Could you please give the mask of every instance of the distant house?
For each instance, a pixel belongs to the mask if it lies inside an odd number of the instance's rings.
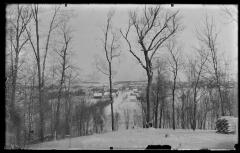
[[[103,94],[101,93],[94,93],[93,96],[95,98],[102,98]]]

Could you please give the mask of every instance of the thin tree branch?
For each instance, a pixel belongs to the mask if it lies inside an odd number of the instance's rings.
[[[108,76],[109,76],[109,74],[105,72],[100,68],[97,66],[97,65],[96,63],[96,67],[99,71]]]
[[[125,36],[121,30],[120,31],[120,32],[124,39],[127,41],[129,48],[130,53],[134,56],[145,70],[146,70],[146,67],[140,59],[132,50],[131,45],[127,37],[128,37],[128,33],[129,33],[131,26],[129,21],[129,25],[126,33]]]

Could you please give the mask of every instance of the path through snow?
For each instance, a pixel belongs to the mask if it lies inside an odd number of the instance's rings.
[[[128,110],[129,111],[130,121],[130,127],[134,126],[133,125],[133,121],[134,111],[138,114],[140,115],[141,113],[141,108],[139,104],[139,102],[137,102],[136,96],[132,96],[131,93],[133,92],[129,91],[127,92],[120,92],[118,96],[119,97],[114,97],[113,110],[114,113],[118,112],[120,116],[119,125],[119,129],[125,129],[125,123],[124,110]],[[108,116],[107,120],[105,124],[105,131],[111,131],[111,119],[109,118],[111,114],[111,109],[110,105],[109,105],[105,107],[105,115]]]

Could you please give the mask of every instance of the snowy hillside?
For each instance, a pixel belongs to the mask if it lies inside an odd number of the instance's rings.
[[[156,129],[152,128],[146,129],[136,127],[132,130],[131,128],[133,124],[133,118],[131,113],[130,118],[130,129],[125,131],[124,114],[124,110],[129,110],[132,114],[134,111],[140,114],[141,110],[139,104],[135,101],[133,96],[131,96],[131,92],[121,92],[118,96],[114,98],[114,112],[118,112],[120,115],[120,119],[118,131],[111,132],[111,122],[110,118],[104,127],[108,127],[105,129],[106,133],[102,134],[96,134],[89,136],[85,136],[77,137],[69,139],[69,138],[57,141],[46,142],[29,146],[29,149],[94,149],[110,149],[111,146],[114,149],[145,149],[149,145],[170,145],[172,149],[207,149],[234,149],[234,146],[237,142],[237,134],[217,134],[215,130],[195,130],[197,131],[179,129],[175,130],[169,129]],[[110,105],[105,108],[106,115],[110,115]]]
[[[68,139],[61,140],[48,142],[32,145],[28,149],[74,149],[109,149],[111,146],[114,149],[141,149],[139,150],[145,149],[147,145],[170,145],[172,149],[180,149],[178,150],[185,149],[201,149],[205,148],[212,149],[234,149],[234,146],[237,142],[237,134],[232,134],[228,135],[224,134],[218,134],[213,130],[195,130],[197,131],[179,129],[175,130],[167,129],[155,129],[151,128],[147,129],[137,128],[139,129],[123,130],[116,131],[114,132],[110,132],[102,134],[96,134],[89,136],[85,136]]]

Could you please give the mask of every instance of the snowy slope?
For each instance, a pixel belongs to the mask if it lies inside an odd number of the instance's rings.
[[[139,104],[139,102],[137,102],[136,96],[131,96],[131,91],[127,92],[120,92],[118,96],[119,97],[114,97],[114,101],[113,106],[114,113],[118,112],[120,116],[119,125],[119,129],[125,129],[125,123],[124,110],[128,110],[129,111],[130,121],[130,127],[134,126],[133,125],[133,119],[134,111],[138,114],[140,115],[141,113],[141,108]],[[105,131],[111,131],[111,119],[109,118],[105,124]],[[105,114],[110,117],[111,112],[111,108],[109,104],[105,109]]]
[[[104,131],[110,131],[102,134],[96,134],[89,136],[84,136],[56,141],[47,142],[39,144],[31,145],[29,149],[109,149],[111,146],[114,149],[143,149],[147,147],[147,145],[171,145],[172,149],[200,149],[204,148],[213,149],[234,149],[234,146],[237,142],[237,134],[218,134],[213,130],[195,130],[197,131],[179,129],[175,130],[167,129],[156,129],[152,128],[148,129],[137,128],[133,129],[125,130],[124,117],[123,110],[127,109],[133,112],[135,109],[139,114],[142,110],[136,100],[132,97],[130,92],[123,92],[118,95],[120,96],[114,98],[114,104],[113,102],[114,112],[120,113],[120,125],[118,131],[111,132],[111,121],[110,117],[105,125],[108,128]],[[110,116],[110,105],[105,108],[105,113]],[[133,120],[133,117],[129,120]],[[168,137],[165,137],[167,133]]]
[[[62,140],[56,141],[47,142],[30,146],[29,149],[109,149],[109,147],[113,147],[113,149],[144,149],[148,145],[152,144],[153,145],[171,145],[172,149],[200,149],[204,148],[213,149],[234,149],[234,146],[237,142],[237,135],[229,134],[231,135],[222,134],[218,134],[212,130],[195,130],[197,131],[179,129],[175,130],[167,129],[152,129],[154,128],[147,129],[137,128],[139,129],[123,130],[101,134],[96,134],[89,136],[85,136]],[[166,134],[168,135],[166,138]]]
[[[115,112],[123,113],[121,112],[125,109],[141,111],[138,103],[135,96],[131,96],[130,93],[131,92],[123,92],[119,93],[118,97],[116,97],[115,96],[113,105],[114,111]],[[107,114],[108,116],[111,112],[110,105],[108,105],[105,109],[106,116]]]

